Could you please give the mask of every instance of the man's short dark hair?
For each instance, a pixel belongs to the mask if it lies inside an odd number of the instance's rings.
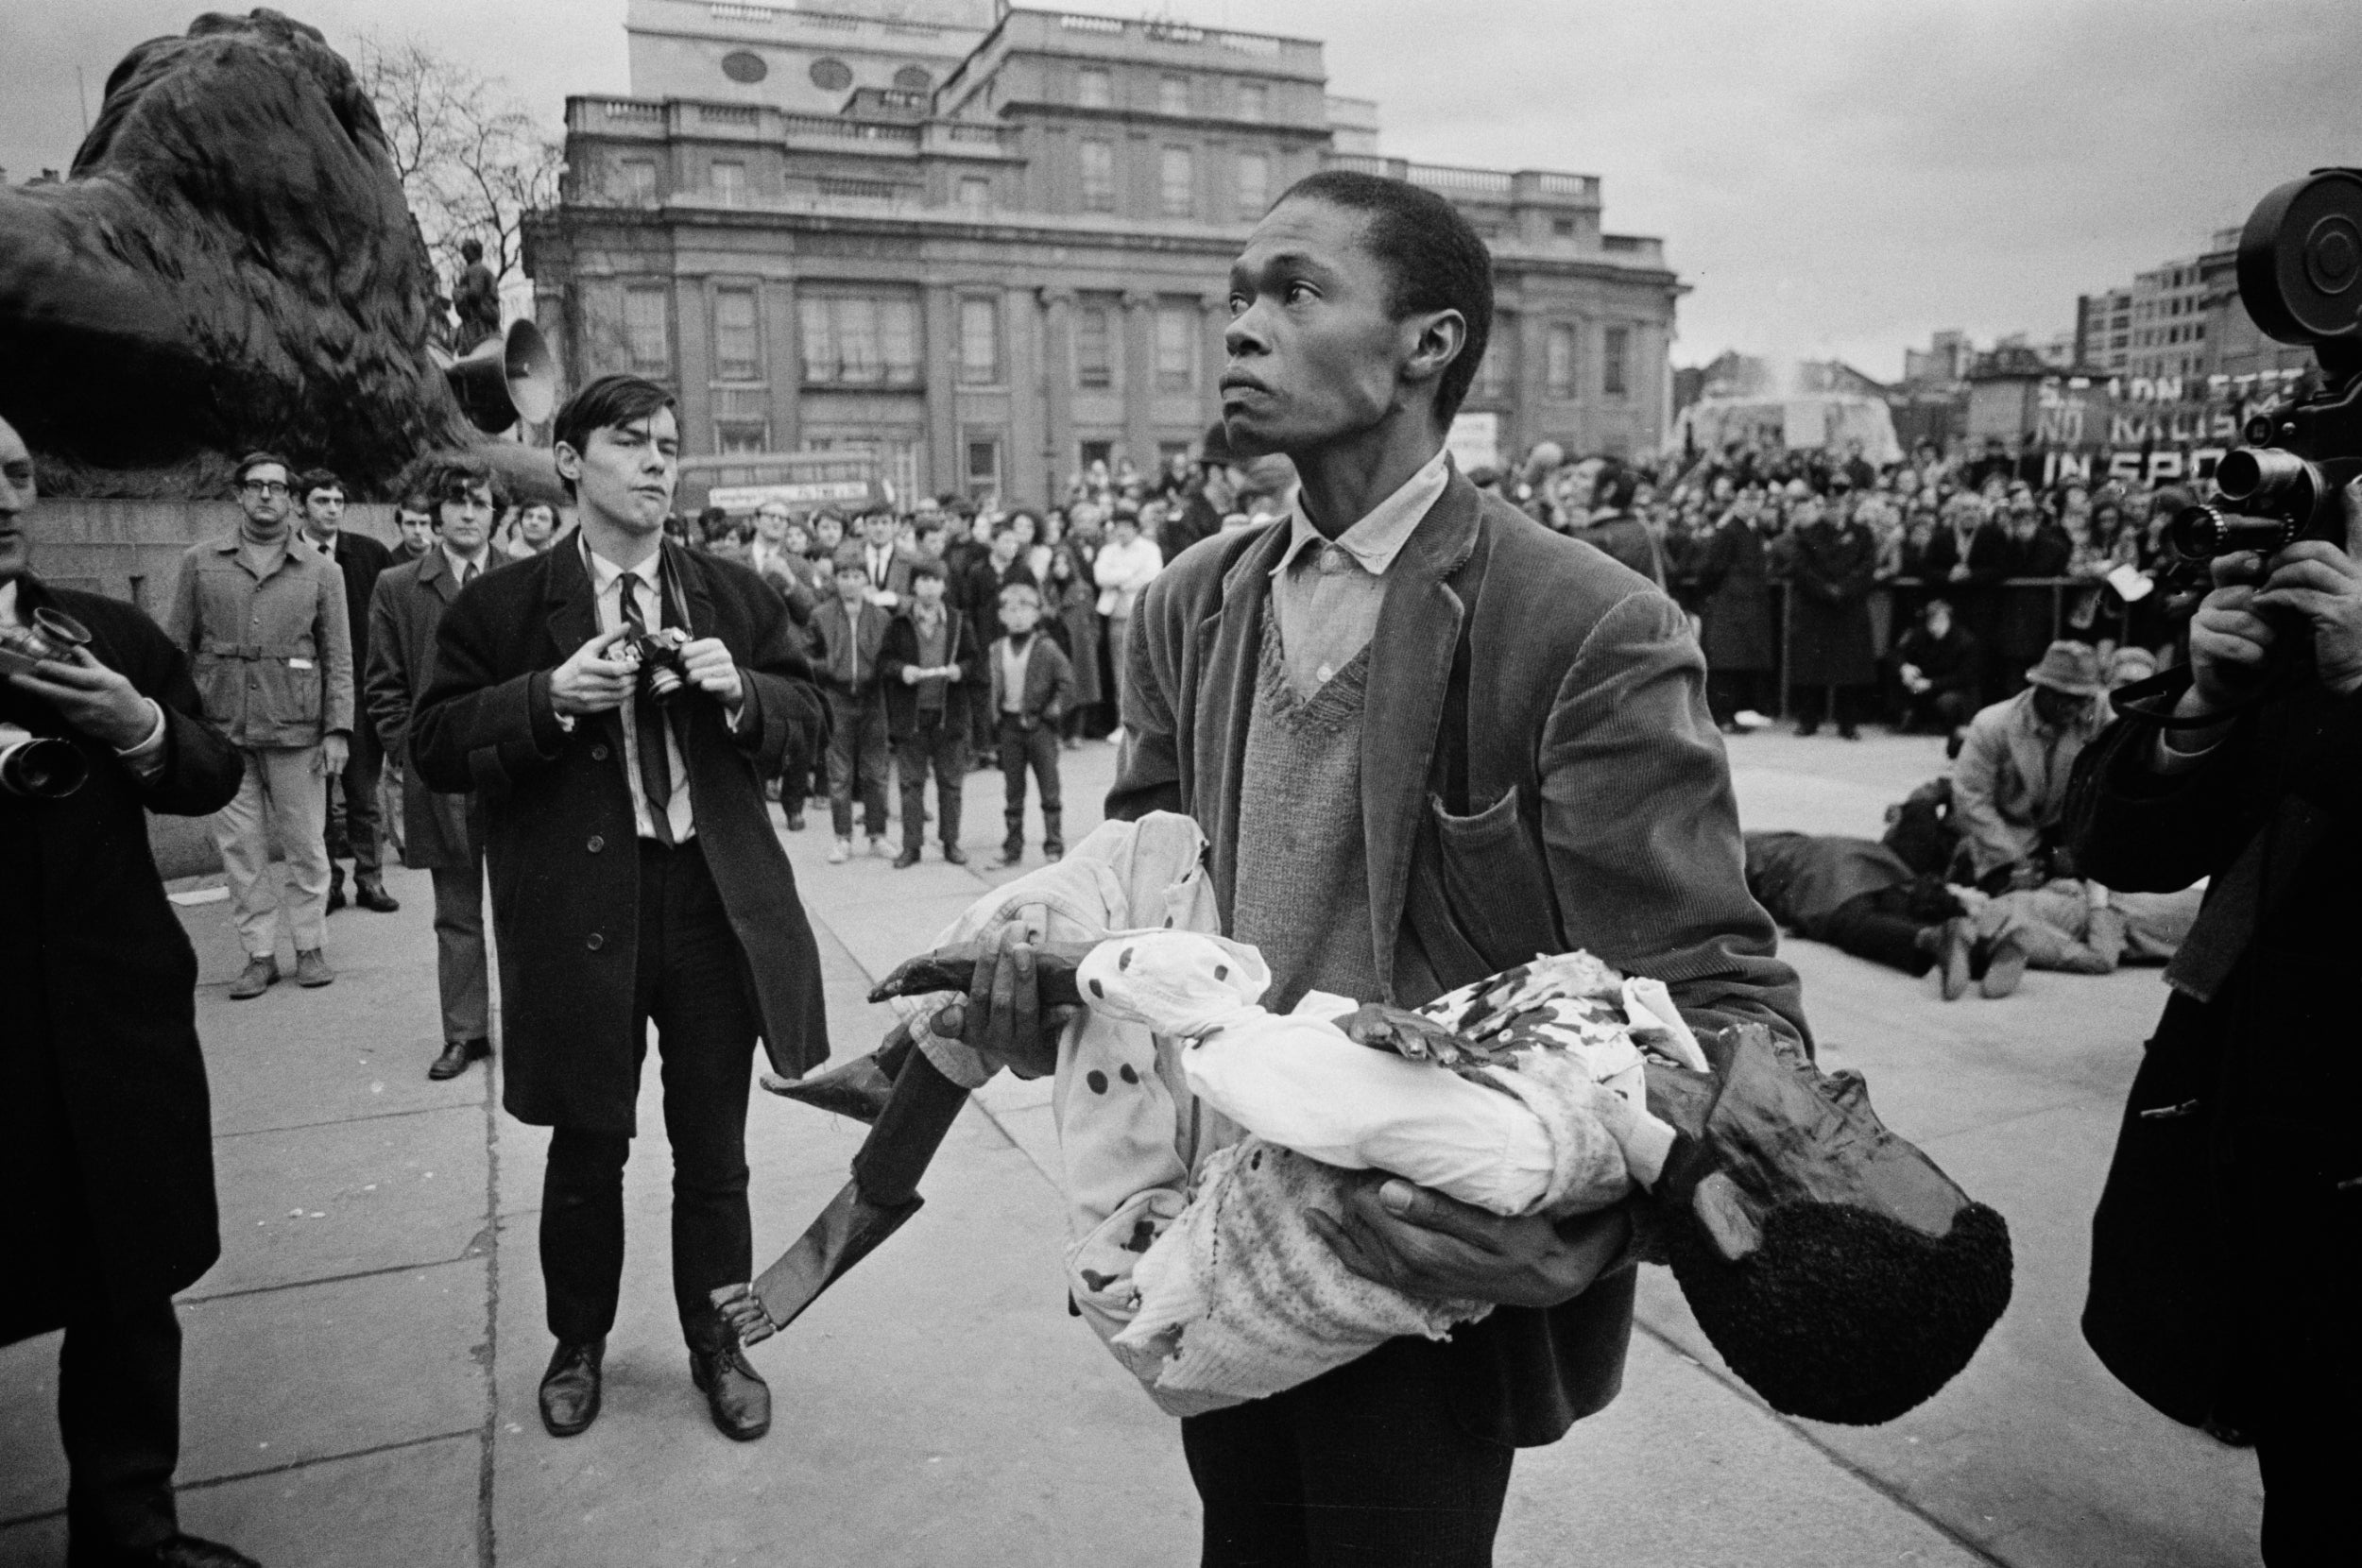
[[[940,534],[947,531],[948,520],[940,512],[919,515],[915,521],[915,533],[919,538],[931,534]]]
[[[469,238],[460,243],[459,249],[463,258],[471,261],[480,260],[483,254],[483,247],[480,242],[472,238]]]
[[[332,470],[321,468],[305,471],[296,478],[291,486],[292,493],[300,500],[305,500],[313,493],[323,490],[334,490],[341,496],[347,495],[347,489],[341,479]]]
[[[293,463],[274,452],[264,451],[249,452],[238,460],[232,471],[233,484],[242,486],[252,469],[265,465],[278,465],[292,477],[296,471]]]
[[[432,496],[422,489],[405,489],[396,503],[397,515],[408,513],[428,518],[431,521],[436,515],[436,504]]]
[[[553,421],[552,444],[563,443],[582,454],[591,433],[599,429],[622,427],[648,418],[659,410],[676,406],[675,396],[654,382],[630,374],[611,373],[595,378],[576,391],[558,410]],[[566,481],[570,495],[574,491],[573,482]]]
[[[948,575],[945,566],[941,561],[931,558],[922,558],[910,563],[909,575],[913,582],[922,578],[930,578],[947,581]]]
[[[1447,425],[1465,399],[1487,347],[1494,316],[1493,262],[1482,239],[1450,201],[1422,186],[1351,170],[1330,169],[1315,173],[1289,187],[1275,207],[1292,199],[1317,199],[1367,217],[1363,242],[1393,271],[1394,288],[1390,307],[1395,318],[1446,308],[1459,311],[1467,325],[1463,347],[1438,381],[1436,418]]]
[[[439,507],[442,503],[466,500],[470,491],[480,488],[487,491],[495,513],[508,505],[510,498],[498,471],[485,459],[471,452],[454,452],[431,454],[415,465],[412,476],[413,492],[426,503],[426,512],[438,529],[441,523]]]

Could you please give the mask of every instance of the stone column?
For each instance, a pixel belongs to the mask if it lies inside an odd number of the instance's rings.
[[[1210,407],[1219,418],[1221,404],[1219,379],[1227,362],[1228,354],[1224,339],[1230,314],[1227,290],[1210,290],[1200,297],[1202,363],[1198,401],[1201,407]],[[1201,428],[1190,433],[1193,447],[1206,432]]]
[[[1073,382],[1072,330],[1073,289],[1062,286],[1044,286],[1036,291],[1043,322],[1042,387],[1043,422],[1040,459],[1045,479],[1044,503],[1054,505],[1063,498],[1064,478],[1073,466],[1076,450],[1072,413]]]
[[[965,494],[967,479],[964,452],[960,450],[956,405],[959,352],[955,296],[948,284],[930,281],[922,286],[922,356],[925,394],[928,476],[921,483],[930,494],[956,488]]]
[[[1144,472],[1155,460],[1153,410],[1156,381],[1155,359],[1155,310],[1156,296],[1143,291],[1128,290],[1122,294],[1125,325],[1124,398],[1125,453],[1137,469]]]

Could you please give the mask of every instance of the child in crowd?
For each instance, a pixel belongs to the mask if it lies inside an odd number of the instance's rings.
[[[982,663],[977,634],[968,615],[946,603],[946,570],[940,557],[923,554],[908,568],[909,603],[886,629],[880,658],[888,732],[899,775],[902,847],[895,866],[900,870],[918,863],[924,836],[926,782],[931,768],[935,778],[942,855],[950,864],[967,863],[959,841],[970,718],[968,698]]]
[[[830,707],[831,730],[826,760],[834,841],[827,860],[832,864],[845,862],[851,854],[855,792],[858,787],[871,855],[883,857],[886,844],[888,739],[881,665],[881,648],[892,615],[870,600],[871,581],[860,545],[841,546],[833,563],[833,596],[813,614],[811,629],[815,673]]]
[[[1006,788],[1006,835],[1001,864],[1009,867],[1022,862],[1028,766],[1040,792],[1046,858],[1054,861],[1064,855],[1059,772],[1059,726],[1072,695],[1073,678],[1070,662],[1047,636],[1036,634],[1041,609],[1038,589],[1029,581],[1013,581],[1001,589],[998,611],[1005,634],[994,643],[987,660],[990,672],[990,711],[996,716],[999,752]]]

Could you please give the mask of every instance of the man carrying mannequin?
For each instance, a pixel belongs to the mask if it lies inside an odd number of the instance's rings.
[[[1265,215],[1231,272],[1223,412],[1234,446],[1292,458],[1302,487],[1293,515],[1193,545],[1144,590],[1132,622],[1122,718],[1129,739],[1109,815],[1185,810],[1200,824],[1226,934],[1258,945],[1275,973],[1266,1005],[1285,1010],[1311,988],[1410,1007],[1540,952],[1583,948],[1630,972],[1662,979],[1695,1026],[1751,1021],[1803,1037],[1796,979],[1774,956],[1776,929],[1746,892],[1741,841],[1722,747],[1703,699],[1704,666],[1682,611],[1644,578],[1477,491],[1447,461],[1444,435],[1473,378],[1492,324],[1491,264],[1483,244],[1448,201],[1404,182],[1331,170],[1301,181]],[[1445,1343],[1407,1338],[1280,1395],[1183,1421],[1183,1447],[1204,1505],[1206,1564],[1361,1560],[1488,1564],[1515,1447],[1549,1443],[1617,1393],[1631,1324],[1633,1242],[1622,1208],[1565,1221],[1501,1219],[1374,1173],[1323,1235],[1350,1269],[1412,1293],[1501,1304]],[[967,1005],[963,1036],[984,1055],[1036,1071],[1053,1062],[1021,1026],[1039,1000],[996,1008],[990,988],[1031,968],[1014,928]]]
[[[483,836],[476,796],[431,791],[418,776],[408,743],[415,706],[433,682],[437,632],[444,614],[463,589],[496,563],[489,545],[490,526],[504,500],[497,476],[481,459],[453,455],[429,460],[416,481],[434,510],[437,546],[417,561],[394,567],[379,577],[372,601],[364,685],[367,712],[402,782],[404,864],[430,871],[436,897],[435,925],[443,1048],[427,1071],[431,1080],[450,1080],[490,1054],[488,970],[485,938]]]
[[[664,543],[662,531],[678,476],[678,429],[672,395],[642,378],[608,374],[583,386],[555,417],[552,453],[577,506],[579,524],[567,544],[481,578],[447,608],[437,633],[435,677],[412,722],[411,753],[426,788],[480,796],[504,998],[504,1106],[523,1122],[552,1126],[539,1234],[548,1323],[556,1344],[539,1390],[542,1420],[553,1436],[579,1434],[599,1413],[604,1349],[619,1305],[625,1234],[623,1184],[650,1021],[662,1051],[663,1115],[674,1160],[671,1255],[674,1291],[694,1380],[725,1435],[751,1440],[769,1429],[769,1392],[710,1303],[710,1292],[752,1271],[745,1133],[753,1045],[759,1033],[779,1074],[797,1077],[828,1054],[817,949],[785,856],[768,822],[762,780],[777,772],[792,730],[818,723],[818,701],[782,601],[746,567]],[[642,638],[675,629],[685,635],[671,701],[658,700],[631,649]]]

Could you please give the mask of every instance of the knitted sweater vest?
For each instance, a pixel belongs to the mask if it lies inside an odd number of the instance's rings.
[[[1258,682],[1244,752],[1231,935],[1258,948],[1274,975],[1262,1006],[1284,1013],[1312,989],[1363,1000],[1382,999],[1387,991],[1377,970],[1361,794],[1360,758],[1370,653],[1366,647],[1309,698],[1299,697],[1287,676],[1277,616],[1265,610]]]

